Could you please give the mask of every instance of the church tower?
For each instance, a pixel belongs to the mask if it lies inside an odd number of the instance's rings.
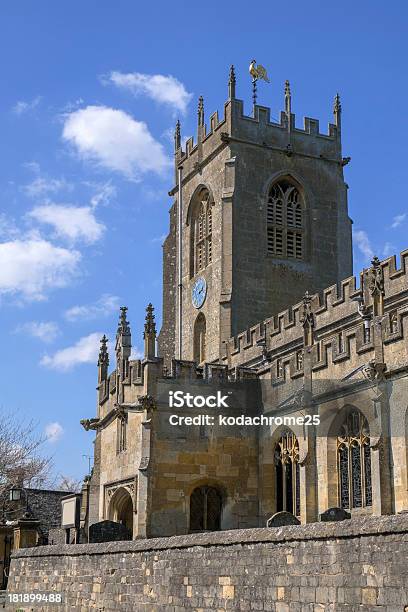
[[[197,142],[190,138],[182,151],[180,122],[175,129],[175,185],[169,194],[175,199],[170,211],[170,231],[163,247],[163,324],[159,339],[159,351],[168,366],[174,357],[201,363],[217,360],[223,343],[230,337],[300,301],[306,291],[313,293],[352,275],[351,221],[348,215],[347,186],[344,181],[341,141],[341,107],[339,97],[334,98],[334,122],[329,125],[328,134],[320,133],[318,120],[305,117],[303,129],[296,127],[289,83],[284,84],[284,107],[279,122],[271,121],[269,108],[254,104],[252,116],[244,116],[242,100],[236,99],[235,72],[231,66],[223,119],[219,119],[217,112],[210,116],[208,128],[205,122],[204,101],[201,96],[198,103]]]

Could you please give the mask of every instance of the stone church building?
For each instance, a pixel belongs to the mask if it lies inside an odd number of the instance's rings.
[[[236,98],[235,73],[231,67],[223,118],[214,113],[205,124],[203,98],[199,99],[196,143],[191,137],[182,149],[179,122],[175,132],[175,166],[169,232],[163,246],[163,326],[157,339],[153,306],[147,306],[143,360],[131,360],[131,332],[126,308],[121,308],[113,367],[110,371],[106,337],[102,338],[98,366],[98,395],[96,416],[81,421],[85,429],[95,431],[94,467],[87,491],[87,525],[107,519],[125,524],[136,538],[175,535],[201,531],[264,526],[271,515],[283,510],[291,513],[303,523],[316,522],[329,507],[343,508],[352,515],[382,515],[408,511],[408,251],[380,262],[376,257],[362,273],[357,281],[352,275],[352,235],[343,170],[349,159],[342,156],[340,99],[335,97],[333,121],[323,135],[316,119],[305,118],[303,128],[296,127],[288,81],[279,122],[272,121],[269,108],[254,104],[252,116],[244,115],[243,102]],[[232,398],[226,408],[193,407],[173,408],[168,400],[177,390],[207,397],[220,389]],[[229,420],[227,425],[219,423],[218,414],[275,417],[256,427]],[[171,416],[212,417],[195,425],[171,424]]]

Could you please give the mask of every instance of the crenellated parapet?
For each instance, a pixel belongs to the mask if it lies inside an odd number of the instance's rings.
[[[121,307],[115,345],[116,361],[116,367],[112,372],[108,373],[109,357],[107,346],[108,340],[105,334],[101,340],[101,347],[98,360],[98,404],[101,408],[108,400],[113,404],[120,404],[126,401],[126,397],[134,395],[130,390],[134,387],[143,387],[145,383],[145,367],[148,363],[155,364],[162,361],[156,357],[156,325],[153,304],[147,304],[143,337],[145,346],[144,359],[131,359],[131,352],[132,348],[130,326],[127,320],[127,307]]]
[[[144,382],[143,373],[143,364],[142,360],[139,359],[135,360],[130,360],[129,363],[128,375],[126,379],[122,381],[118,378],[116,371],[111,372],[107,379],[98,385],[98,397],[99,405],[103,404],[110,398],[115,398],[118,391],[118,384],[122,385],[126,387],[132,386],[143,386]]]
[[[183,166],[184,179],[199,170],[223,148],[236,142],[272,150],[277,150],[288,156],[298,155],[325,160],[341,165],[348,163],[341,158],[341,109],[340,100],[337,93],[333,109],[334,123],[329,123],[327,133],[321,132],[318,118],[303,117],[303,127],[296,126],[296,116],[292,111],[292,100],[288,80],[285,84],[284,97],[284,109],[280,112],[278,120],[272,120],[272,110],[268,107],[257,104],[253,106],[251,115],[245,114],[243,101],[235,98],[236,80],[234,70],[231,66],[228,85],[229,99],[225,102],[223,118],[219,118],[218,110],[210,116],[208,126],[204,120],[204,101],[201,95],[198,104],[198,119],[197,136],[188,138],[183,151],[180,121],[177,122],[174,136],[175,146],[175,167]],[[176,193],[176,186],[170,192],[171,196]]]
[[[215,363],[206,363],[203,365],[194,361],[173,359],[171,371],[167,374],[165,378],[170,381],[177,381],[184,384],[195,381],[201,381],[216,385],[218,383],[222,384],[228,382],[236,382],[248,379],[257,379],[257,372],[251,368],[244,366],[238,366],[232,369],[228,368],[227,364]]]
[[[334,285],[313,296],[306,296],[302,302],[246,330],[225,342],[221,360],[229,369],[246,365],[261,367],[263,361],[271,366],[272,375],[278,382],[288,376],[295,378],[303,375],[303,353],[306,346],[310,345],[313,371],[317,371],[347,360],[354,363],[359,355],[369,354],[375,350],[374,325],[380,325],[381,343],[386,346],[404,338],[404,322],[408,317],[408,250],[401,252],[399,268],[394,255],[380,262],[375,257],[371,267],[361,271],[359,286],[354,276],[342,281],[339,286]],[[306,342],[305,325],[308,315],[313,341]]]

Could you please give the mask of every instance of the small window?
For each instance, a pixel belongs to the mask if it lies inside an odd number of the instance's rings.
[[[201,364],[205,362],[206,354],[206,321],[205,317],[203,313],[199,313],[196,319],[194,327],[194,345],[193,350],[194,356],[194,360],[197,364]]]
[[[117,418],[117,452],[118,454],[122,452],[126,451],[127,447],[127,415],[125,415]]]
[[[208,486],[202,486],[195,489],[191,495],[190,500],[190,532],[215,531],[220,530],[221,526],[222,499],[220,493],[216,488]]]

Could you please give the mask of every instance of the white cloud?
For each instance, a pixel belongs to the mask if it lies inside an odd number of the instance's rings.
[[[48,178],[39,176],[32,181],[23,187],[22,190],[30,197],[34,198],[43,196],[47,195],[51,193],[56,193],[62,190],[72,191],[72,185],[63,178],[59,179]]]
[[[52,355],[46,355],[41,359],[40,364],[48,368],[62,372],[66,372],[73,369],[76,365],[92,363],[96,365],[98,358],[100,339],[103,334],[100,332],[96,332],[81,338],[73,345],[57,351]]]
[[[81,256],[78,251],[57,247],[48,241],[35,236],[24,239],[18,239],[0,243],[0,294],[19,294],[27,300],[37,300],[44,299],[47,290],[66,286],[78,272],[78,266]]]
[[[163,104],[170,106],[171,108],[184,114],[191,99],[193,94],[188,92],[182,82],[170,75],[151,75],[139,73],[124,73],[113,71],[108,78],[103,78],[101,82],[105,83],[110,81],[120,88],[129,90],[134,95],[145,95],[157,102]]]
[[[32,172],[35,174],[39,174],[40,172],[40,165],[38,162],[34,161],[30,161],[28,162],[22,163],[23,167]]]
[[[52,343],[60,333],[57,323],[50,321],[46,322],[36,321],[32,321],[21,325],[17,327],[16,332],[19,333],[25,333],[46,343]]]
[[[62,436],[64,432],[63,427],[57,422],[52,422],[48,424],[47,424],[45,428],[45,434],[46,438],[50,443],[54,443],[58,441]]]
[[[41,96],[37,96],[37,97],[30,101],[19,101],[13,106],[12,111],[14,113],[18,115],[21,115],[34,109],[38,106],[41,101]]]
[[[128,114],[122,111],[103,106],[89,106],[68,115],[65,121],[62,138],[73,145],[81,158],[92,161],[105,168],[122,173],[129,179],[139,180],[141,175],[146,172],[154,172],[162,175],[171,165],[170,159],[166,156],[163,146],[152,137],[145,123],[136,120]]]
[[[96,184],[96,191],[92,197],[91,196],[90,204],[92,208],[95,208],[101,204],[104,205],[108,205],[111,200],[116,197],[117,193],[116,187],[109,181],[102,184]]]
[[[2,213],[0,215],[0,237],[7,238],[7,239],[14,238],[18,236],[20,232],[15,223],[14,220],[8,218],[6,214]]]
[[[360,251],[364,256],[365,260],[369,261],[373,258],[374,254],[373,250],[366,232],[362,230],[353,230],[353,235],[354,241],[356,245]]]
[[[96,220],[94,213],[91,207],[77,207],[69,205],[60,205],[49,203],[35,208],[27,215],[40,223],[51,225],[54,229],[58,237],[64,238],[73,241],[81,240],[89,244],[94,243],[100,239],[106,229],[104,225]]]
[[[383,257],[388,257],[396,253],[398,249],[392,243],[388,242],[386,242],[384,246],[383,251],[382,253]]]
[[[119,297],[111,294],[103,294],[99,300],[94,303],[85,305],[77,305],[72,307],[65,311],[64,316],[68,321],[73,322],[79,320],[91,320],[100,317],[108,316],[111,313],[119,310]]]
[[[407,216],[407,213],[403,213],[403,214],[396,215],[393,219],[393,224],[392,222],[391,228],[394,229],[400,226],[405,220]]]

